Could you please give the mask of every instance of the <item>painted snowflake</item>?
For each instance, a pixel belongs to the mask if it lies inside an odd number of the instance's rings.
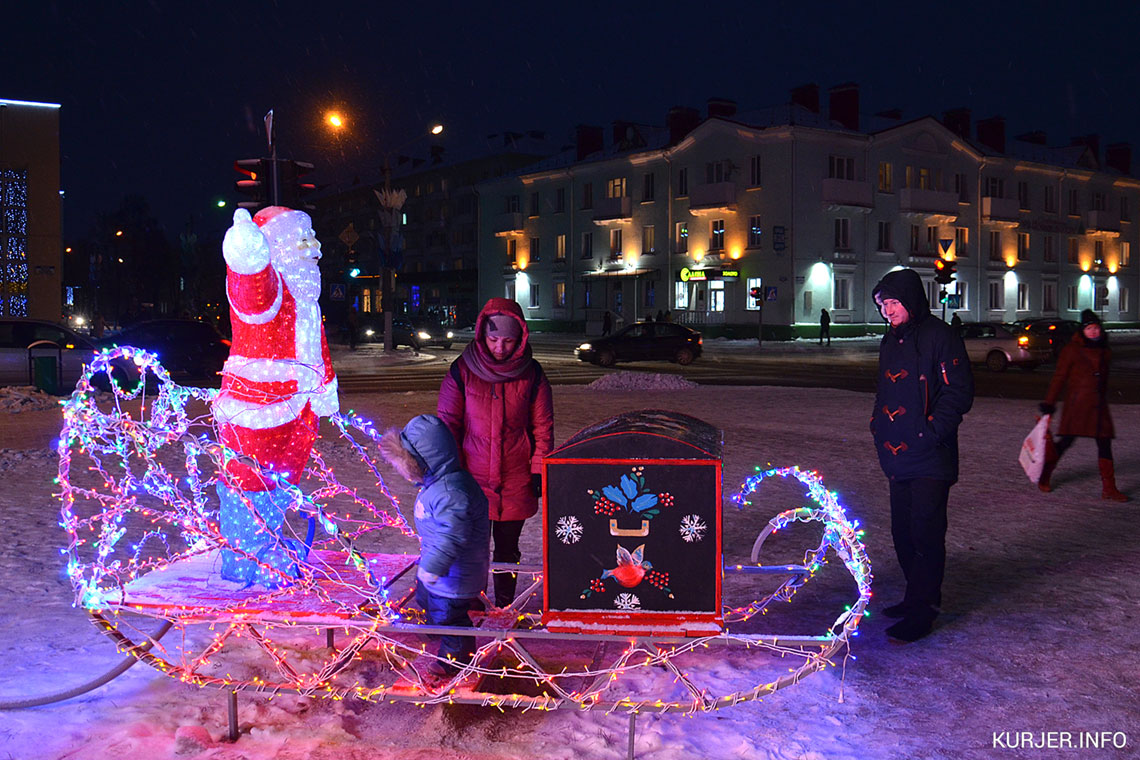
[[[629,593],[621,593],[616,596],[614,602],[616,609],[631,610],[640,609],[641,604],[640,599],[636,595]]]
[[[556,536],[565,544],[572,544],[577,542],[581,539],[583,532],[583,525],[575,516],[564,516],[558,519],[556,527]]]
[[[689,542],[698,542],[703,539],[704,534],[707,530],[707,526],[699,516],[695,514],[691,514],[683,517],[680,525],[679,531],[684,541]]]

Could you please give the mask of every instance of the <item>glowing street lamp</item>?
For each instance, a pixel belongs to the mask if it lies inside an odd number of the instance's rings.
[[[345,120],[341,114],[335,111],[330,111],[326,113],[325,122],[332,128],[338,131],[346,127]]]

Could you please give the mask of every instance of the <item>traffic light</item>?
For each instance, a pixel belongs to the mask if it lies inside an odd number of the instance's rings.
[[[238,172],[245,175],[249,178],[235,181],[235,189],[240,193],[250,197],[250,200],[240,202],[236,204],[253,212],[270,204],[271,195],[270,184],[270,159],[240,159],[234,162],[234,169]]]
[[[752,287],[749,292],[750,297],[756,301],[760,301],[762,296],[762,289],[759,287]]]
[[[300,181],[303,176],[313,171],[315,167],[312,163],[287,159],[278,159],[278,179],[280,191],[278,205],[299,209],[312,207],[302,203],[302,198],[317,189],[315,184]]]
[[[935,275],[935,282],[945,285],[953,282],[955,277],[956,264],[956,260],[949,260],[940,258],[935,263],[936,274]]]

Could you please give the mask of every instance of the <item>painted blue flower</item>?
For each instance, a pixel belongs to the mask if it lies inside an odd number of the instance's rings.
[[[640,487],[640,482],[627,474],[622,476],[620,483],[620,488],[615,486],[607,486],[602,489],[603,493],[607,499],[631,511],[639,513],[657,505],[658,497],[651,493],[638,494]]]

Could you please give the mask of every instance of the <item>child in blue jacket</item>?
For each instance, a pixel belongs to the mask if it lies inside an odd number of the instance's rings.
[[[444,626],[470,626],[469,611],[484,608],[479,595],[485,590],[489,567],[490,526],[487,500],[475,479],[460,466],[458,448],[447,426],[435,415],[419,415],[411,420],[402,431],[391,430],[382,437],[381,446],[383,456],[402,476],[421,487],[414,505],[415,526],[421,540],[421,551],[417,573],[416,601],[425,610],[428,624]],[[439,662],[434,661],[428,668],[434,676],[450,675],[459,669],[454,663],[468,663],[475,650],[475,639],[470,636],[442,636],[438,652]]]

